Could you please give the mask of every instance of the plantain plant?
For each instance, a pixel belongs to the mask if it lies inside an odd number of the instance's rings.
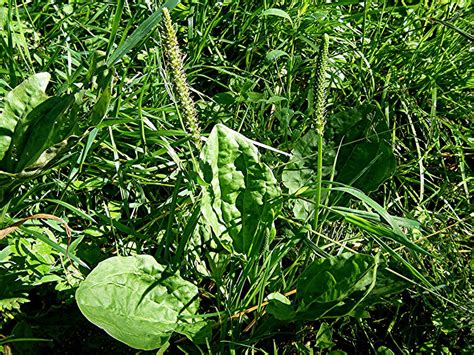
[[[200,165],[194,165],[201,189],[199,199],[200,225],[210,230],[210,237],[218,254],[232,256],[242,269],[247,264],[258,263],[262,255],[266,255],[277,233],[275,224],[286,201],[290,201],[281,191],[279,182],[271,170],[262,160],[256,145],[248,138],[222,124],[214,125],[201,150],[201,131],[197,115],[184,72],[182,59],[168,9],[163,7],[165,50],[184,121],[183,128],[192,138],[195,149],[200,150]],[[76,292],[76,301],[85,317],[115,338],[137,349],[149,350],[168,346],[168,341],[174,333],[182,334],[197,344],[211,341],[213,322],[204,314],[199,314],[199,294],[196,285],[180,276],[179,265],[162,265],[149,255],[137,255],[128,257],[112,257],[100,263],[86,278]],[[378,302],[384,297],[401,290],[400,283],[392,282],[397,287],[386,287],[392,278],[386,270],[387,261],[380,252],[373,255],[351,252],[331,256],[318,249],[322,256],[307,265],[297,277],[295,283],[296,300],[292,301],[278,292],[267,295],[268,313],[272,318],[269,322],[315,320],[348,316],[364,317],[366,307]],[[374,178],[369,167],[357,166],[379,158],[379,151],[390,156],[382,136],[356,147],[351,153],[342,149],[336,165],[338,171],[332,192],[357,198],[374,207],[377,213],[370,216],[372,221],[368,221],[363,211],[344,209],[344,205],[323,206],[321,202],[323,187],[323,139],[326,123],[324,115],[325,97],[325,76],[328,52],[328,37],[324,34],[317,69],[317,97],[315,112],[316,148],[317,154],[316,184],[298,184],[289,197],[313,205],[312,234],[324,229],[318,217],[323,210],[344,217],[347,221],[379,236],[384,235],[416,251],[427,253],[409,241],[399,227],[401,221],[391,216],[360,190],[341,186],[345,184],[372,178],[369,190],[376,188],[393,172],[390,168]],[[366,135],[374,122],[365,116],[355,117],[354,134]],[[330,138],[337,142],[339,130],[336,122],[328,123]],[[429,284],[411,265],[403,261],[417,277]],[[348,181],[348,176],[353,176],[355,181]],[[372,222],[377,219],[388,224]],[[306,199],[316,196],[314,201]],[[191,245],[183,245],[184,250]]]

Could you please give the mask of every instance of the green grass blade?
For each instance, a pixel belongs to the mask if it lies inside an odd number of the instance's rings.
[[[45,243],[51,247],[58,252],[80,265],[88,269],[89,269],[88,265],[76,256],[71,254],[65,248],[60,245],[41,233],[29,228],[22,226],[18,227],[24,232]]]
[[[80,209],[64,201],[59,200],[55,199],[45,199],[45,201],[46,201],[61,205],[75,214],[95,224],[96,222],[92,217]]]
[[[107,60],[107,65],[112,66],[131,50],[148,37],[157,26],[161,18],[162,12],[162,8],[172,9],[178,4],[179,0],[168,0],[161,8],[153,13],[153,14],[140,24],[138,28],[111,54]]]

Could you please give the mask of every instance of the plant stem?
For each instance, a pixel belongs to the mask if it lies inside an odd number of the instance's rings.
[[[313,227],[315,231],[318,226],[319,221],[318,216],[319,218],[319,213],[321,198],[322,173],[322,158],[323,160],[322,151],[323,139],[321,134],[318,134],[317,141],[318,156],[317,157],[317,178],[316,185],[317,183],[315,202],[315,208],[314,223]],[[318,239],[319,242],[319,236]]]

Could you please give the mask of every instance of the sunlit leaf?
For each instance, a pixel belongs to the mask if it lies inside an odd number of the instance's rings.
[[[176,0],[168,0],[162,7],[149,16],[146,20],[142,22],[134,32],[122,43],[118,47],[110,56],[107,60],[107,64],[111,66],[115,64],[119,60],[133,48],[146,39],[158,25],[161,18],[162,12],[162,8],[165,7],[169,9],[173,9],[179,1]]]
[[[16,87],[6,95],[5,100],[4,109],[0,117],[0,160],[4,157],[10,145],[14,130],[18,123],[25,119],[29,112],[48,97],[45,93],[45,91],[50,79],[50,74],[45,72],[33,75]],[[26,127],[28,125],[22,125]]]
[[[16,151],[14,155],[12,154],[11,158],[15,167],[13,172],[20,172],[38,159],[45,150],[66,137],[62,137],[62,131],[63,125],[68,123],[65,114],[66,110],[74,103],[74,95],[66,95],[59,97],[53,97],[43,102],[29,114],[34,115],[36,119],[30,126],[24,134],[26,138],[21,140],[25,143],[21,146],[16,147]]]
[[[277,198],[280,194],[279,186],[270,168],[261,162],[257,148],[242,135],[222,125],[216,125],[209,136],[201,156],[201,168],[202,178],[207,185],[203,189],[203,193],[201,205],[202,214],[206,222],[212,229],[217,238],[223,243],[230,241],[237,252],[247,253],[258,250],[264,238],[265,229],[272,225],[278,211],[281,207]]]
[[[100,263],[87,277],[76,292],[76,298],[79,308],[86,318],[115,338],[134,348],[146,350],[156,349],[166,343],[174,331],[178,330],[191,336],[203,329],[198,325],[192,330],[192,323],[188,318],[195,315],[199,304],[197,287],[181,278],[178,273],[168,273],[162,265],[158,264],[154,258],[148,255],[138,255],[136,256],[122,257],[118,256],[110,258]],[[191,325],[186,329],[186,323]]]
[[[285,51],[279,50],[272,50],[266,54],[266,58],[268,61],[272,61],[277,59],[280,57],[284,56],[288,56],[288,55]]]
[[[283,10],[275,8],[269,8],[271,9],[264,10],[261,14],[261,16],[274,16],[283,18],[293,24],[293,22],[289,14]]]

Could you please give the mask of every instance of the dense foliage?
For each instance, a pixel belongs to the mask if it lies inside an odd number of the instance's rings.
[[[225,353],[308,353],[317,352],[348,353],[473,352],[471,219],[472,165],[473,14],[470,0],[443,1],[353,0],[315,1],[176,1],[61,2],[0,0],[0,353],[131,353],[151,351]]]

